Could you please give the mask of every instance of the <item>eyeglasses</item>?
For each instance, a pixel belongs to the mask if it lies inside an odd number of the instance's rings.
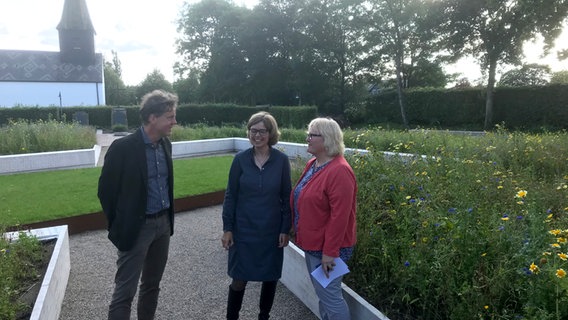
[[[254,136],[257,134],[261,134],[259,135],[264,136],[268,134],[268,130],[266,129],[249,129],[250,134]]]
[[[310,141],[313,137],[319,137],[323,136],[321,134],[307,133],[307,137]]]

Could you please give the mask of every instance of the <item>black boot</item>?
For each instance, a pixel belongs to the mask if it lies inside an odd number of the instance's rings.
[[[242,304],[242,302],[245,290],[237,291],[233,290],[231,286],[229,286],[228,300],[227,305],[227,320],[235,320],[239,319],[239,314]]]
[[[260,312],[258,316],[258,320],[268,320],[270,316],[270,312],[272,308],[276,290],[277,281],[262,282],[259,306]]]

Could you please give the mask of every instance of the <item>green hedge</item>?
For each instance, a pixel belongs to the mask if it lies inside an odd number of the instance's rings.
[[[504,123],[507,127],[517,129],[537,129],[541,128],[562,129],[568,128],[568,85],[550,85],[539,87],[507,88],[496,88],[494,96],[493,123]],[[481,88],[459,90],[437,89],[425,89],[409,90],[404,93],[407,120],[411,126],[464,127],[482,129],[484,124],[485,116],[486,90]],[[391,91],[369,98],[364,105],[364,124],[373,124],[389,122],[394,123],[402,123],[400,109],[396,92]]]
[[[180,125],[186,125],[200,123],[205,123],[209,125],[241,125],[247,121],[251,115],[259,111],[267,111],[274,115],[281,127],[294,128],[304,128],[311,120],[317,116],[317,108],[313,106],[261,106],[257,107],[241,106],[233,104],[217,104],[213,105],[180,105],[177,110],[177,120]],[[41,120],[58,119],[58,116],[66,121],[72,121],[77,112],[87,112],[89,119],[89,125],[99,128],[111,129],[111,122],[112,106],[100,106],[98,107],[67,107],[63,108],[51,107],[26,107],[0,108],[0,125],[6,125],[10,119],[16,120],[21,119],[33,121]],[[138,105],[125,107],[128,126],[132,128],[138,126],[140,122]]]

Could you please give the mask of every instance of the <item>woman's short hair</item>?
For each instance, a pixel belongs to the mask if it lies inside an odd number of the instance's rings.
[[[247,137],[251,127],[256,124],[262,122],[268,131],[269,137],[268,145],[272,146],[278,143],[279,139],[281,133],[280,133],[276,119],[269,113],[264,111],[262,111],[252,115],[249,120],[247,124]]]
[[[147,93],[142,98],[140,110],[140,116],[143,124],[148,124],[150,116],[153,114],[158,117],[167,112],[171,111],[177,107],[178,99],[177,95],[172,93],[161,90],[154,90],[154,91]]]
[[[330,118],[326,118],[320,117],[321,118],[316,118],[311,121],[308,126],[308,130],[313,129],[317,130],[322,136],[324,144],[324,146],[328,156],[333,157],[344,153],[345,148],[343,138],[343,133],[338,123],[334,120]]]

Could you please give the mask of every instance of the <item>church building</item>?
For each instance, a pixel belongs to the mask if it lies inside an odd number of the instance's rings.
[[[35,106],[41,107],[52,106],[68,107],[73,106],[92,106],[105,105],[103,58],[102,53],[95,53],[94,37],[95,33],[85,0],[65,0],[62,16],[57,28],[59,36],[59,52],[19,50],[0,50],[0,107],[22,106],[26,107]]]

